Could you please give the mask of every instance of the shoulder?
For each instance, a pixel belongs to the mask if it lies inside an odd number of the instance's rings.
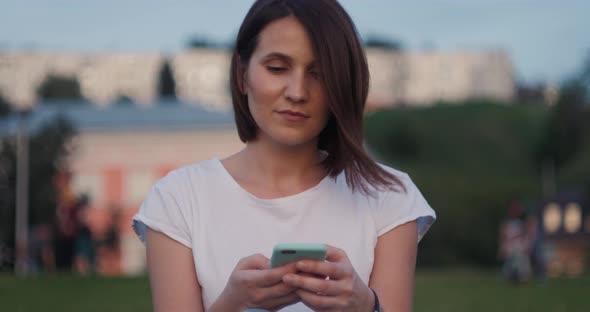
[[[203,181],[209,180],[214,176],[220,174],[218,166],[220,160],[213,158],[177,168],[172,170],[154,184],[154,189],[162,192],[179,195],[200,189],[198,186],[202,185]]]
[[[383,170],[392,175],[397,179],[399,183],[395,183],[389,188],[373,188],[372,191],[373,196],[377,198],[380,201],[386,200],[391,197],[397,198],[398,200],[412,195],[412,194],[416,188],[416,186],[411,178],[408,173],[381,163],[377,162],[377,163]]]
[[[157,181],[156,185],[167,186],[177,186],[178,183],[185,183],[192,179],[196,177],[203,177],[205,178],[219,174],[219,160],[215,158],[198,162],[188,165],[184,166],[174,169],[169,172],[163,177]]]
[[[413,184],[413,183],[409,175],[405,172],[399,170],[395,168],[389,166],[382,163],[377,162],[377,166],[378,165],[387,172],[398,178],[402,183],[409,183]]]
[[[383,169],[397,177],[402,185],[392,189],[381,189],[376,191],[377,204],[376,207],[377,212],[376,219],[378,235],[382,235],[393,228],[401,224],[414,220],[418,222],[418,240],[422,238],[436,218],[436,214],[414,182],[408,174],[385,165],[379,164]]]
[[[200,162],[174,169],[156,182],[141,205],[138,212],[133,219],[132,226],[139,237],[145,241],[146,229],[148,227],[163,233],[191,249],[193,239],[193,225],[199,214],[199,206],[197,198],[207,190],[203,181],[211,180],[208,176],[214,172],[215,159]]]

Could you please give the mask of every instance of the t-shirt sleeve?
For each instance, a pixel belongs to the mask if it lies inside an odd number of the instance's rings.
[[[375,220],[376,225],[377,235],[380,236],[400,225],[416,220],[418,227],[418,242],[422,239],[430,227],[434,222],[436,218],[435,212],[428,203],[409,176],[403,174],[400,178],[403,183],[406,190],[392,191],[387,191],[383,193],[379,203]]]
[[[144,244],[148,227],[154,230],[162,233],[188,247],[192,249],[192,239],[190,223],[192,217],[190,208],[179,194],[180,187],[175,187],[173,181],[174,177],[171,174],[157,182],[152,188],[141,205],[139,210],[132,220],[132,228]]]

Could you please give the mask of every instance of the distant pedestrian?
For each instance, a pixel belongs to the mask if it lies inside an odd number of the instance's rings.
[[[502,223],[500,229],[500,244],[499,253],[500,257],[503,262],[502,272],[504,277],[511,282],[518,283],[526,281],[530,278],[531,273],[530,254],[530,246],[529,239],[523,219],[523,209],[521,203],[517,201],[512,201],[509,206],[506,218]]]

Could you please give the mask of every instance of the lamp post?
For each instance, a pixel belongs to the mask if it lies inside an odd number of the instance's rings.
[[[29,253],[28,249],[29,239],[28,235],[29,231],[28,221],[29,217],[29,204],[28,200],[29,190],[29,135],[28,126],[30,109],[22,109],[17,112],[18,120],[18,124],[16,146],[16,214],[15,227],[15,260],[14,267],[16,275],[26,275],[28,272],[28,261]]]

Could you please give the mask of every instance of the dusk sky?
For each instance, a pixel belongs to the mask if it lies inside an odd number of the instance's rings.
[[[559,82],[574,73],[590,53],[590,0],[551,1],[547,0],[432,0],[415,1],[373,0],[340,0],[356,23],[362,37],[373,34],[398,40],[410,51],[432,48],[443,51],[451,51],[459,49],[478,50],[491,48],[507,50],[516,69],[517,79],[530,83],[542,81]],[[76,0],[1,0],[0,5],[0,50],[10,51],[39,50],[73,52],[125,51],[140,52],[164,51],[169,53],[183,49],[188,39],[195,35],[226,43],[231,41],[252,1],[248,0]]]

